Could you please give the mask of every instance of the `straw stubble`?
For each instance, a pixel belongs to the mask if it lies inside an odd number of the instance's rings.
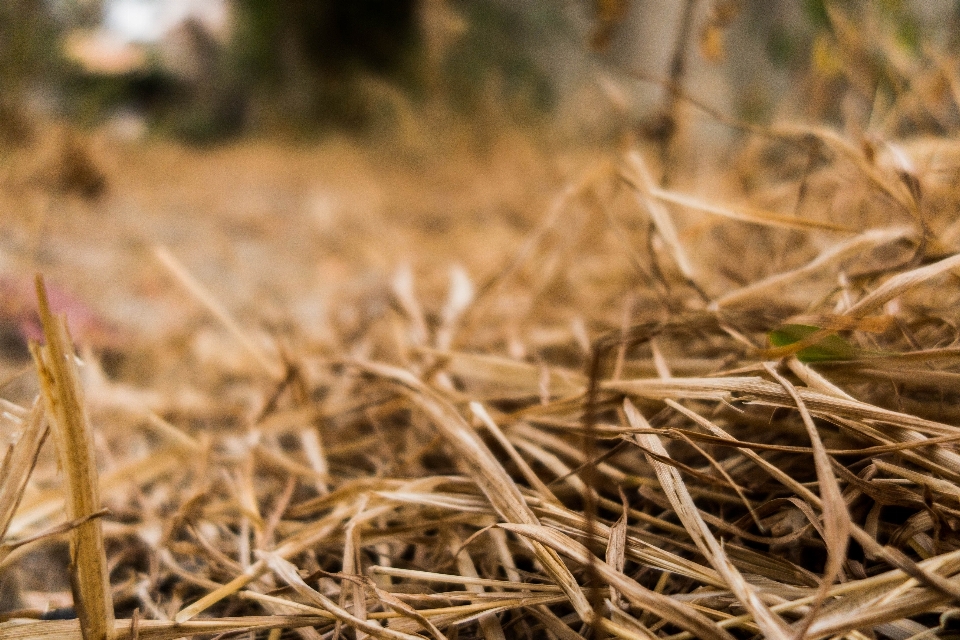
[[[86,411],[72,344],[64,317],[54,317],[50,309],[42,277],[38,275],[36,283],[40,313],[46,345],[31,344],[31,351],[36,365],[47,410],[52,422],[60,460],[64,473],[67,517],[73,520],[88,518],[100,511],[99,479],[93,442],[93,434]],[[92,519],[81,523],[70,533],[70,576],[75,606],[84,640],[110,640],[114,631],[114,611],[101,520]]]

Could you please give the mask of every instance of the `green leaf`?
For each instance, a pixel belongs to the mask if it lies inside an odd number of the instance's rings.
[[[810,347],[803,348],[796,353],[797,358],[803,362],[821,362],[853,359],[860,355],[861,350],[836,334],[831,334]],[[798,324],[788,324],[769,332],[768,337],[772,346],[777,347],[784,347],[798,342],[821,330],[821,327]]]

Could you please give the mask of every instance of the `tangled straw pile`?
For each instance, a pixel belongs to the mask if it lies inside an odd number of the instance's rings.
[[[753,180],[747,205],[658,186],[640,151],[591,165],[560,189],[552,207],[533,227],[516,226],[512,251],[478,287],[471,278],[505,247],[491,247],[483,226],[459,220],[443,239],[423,237],[423,249],[455,239],[466,267],[451,270],[447,297],[421,294],[410,270],[400,270],[389,285],[351,293],[349,313],[318,334],[277,325],[267,334],[235,318],[169,249],[156,249],[157,261],[231,337],[229,365],[191,372],[190,348],[181,346],[177,393],[152,393],[121,373],[107,379],[88,350],[78,372],[62,324],[44,310],[46,346],[32,348],[43,393],[33,408],[5,401],[3,421],[19,434],[0,467],[0,570],[43,573],[50,587],[18,595],[67,601],[53,612],[31,607],[3,612],[2,638],[141,638],[222,637],[248,631],[275,638],[585,638],[918,638],[951,631],[960,598],[960,415],[958,247],[955,149],[942,140],[861,149],[825,128],[783,128],[746,149],[736,169]],[[798,155],[807,170],[787,180]]]

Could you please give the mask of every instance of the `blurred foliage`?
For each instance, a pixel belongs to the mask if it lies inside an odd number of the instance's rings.
[[[452,38],[438,67],[428,64],[422,12],[429,9],[414,0],[340,0],[271,2],[267,0],[237,0],[237,27],[230,55],[234,76],[240,79],[253,99],[253,118],[263,124],[271,112],[282,111],[285,119],[310,128],[327,124],[359,131],[380,125],[398,105],[389,103],[391,91],[365,81],[371,77],[391,88],[415,108],[439,97],[452,109],[468,113],[492,108],[492,103],[520,120],[550,109],[556,96],[553,79],[537,58],[537,45],[551,34],[558,34],[562,20],[555,8],[534,4],[524,7],[496,0],[450,1],[447,6],[465,27]]]
[[[175,102],[180,91],[174,78],[155,65],[121,74],[104,74],[88,72],[74,65],[69,65],[63,76],[61,87],[68,99],[64,100],[63,109],[67,116],[84,126],[93,126],[118,108],[144,112],[156,115],[165,110],[167,102]]]
[[[4,0],[0,5],[0,85],[6,91],[19,89],[32,78],[49,73],[56,68],[57,58],[57,48],[49,46],[51,42],[56,42],[59,32],[57,23],[53,18],[46,3],[42,0]]]
[[[525,113],[546,111],[554,106],[557,98],[556,89],[548,72],[540,62],[531,44],[557,37],[565,29],[561,15],[556,9],[535,4],[527,7],[492,1],[482,2],[462,1],[456,4],[469,27],[450,52],[443,68],[444,80],[452,99],[462,108],[473,109],[484,103],[491,91],[507,110],[521,119]]]
[[[53,78],[59,66],[58,48],[49,46],[59,38],[58,25],[49,11],[48,5],[42,0],[3,0],[0,4],[0,145],[6,147],[23,143],[29,138],[30,129],[24,115],[25,92],[40,78]]]
[[[416,18],[416,3],[412,0],[235,0],[236,28],[227,55],[226,73],[232,77],[263,122],[270,120],[268,112],[280,110],[286,122],[310,126],[326,122],[357,129],[368,125],[372,115],[357,94],[355,79],[365,74],[388,78],[406,91],[417,91],[416,68],[419,41]]]
[[[245,70],[257,75],[259,80],[288,80],[300,70],[333,77],[360,70],[383,74],[398,73],[404,69],[416,45],[416,3],[412,0],[266,0],[235,0],[237,26],[234,41],[236,58]]]
[[[333,129],[364,132],[399,126],[409,114],[435,104],[468,117],[493,110],[519,121],[535,119],[555,105],[557,92],[546,48],[564,36],[561,13],[533,2],[522,7],[500,0],[446,0],[438,5],[449,14],[438,17],[452,22],[438,60],[432,59],[425,27],[428,2],[414,0],[232,0],[232,31],[226,43],[214,41],[199,28],[189,35],[200,70],[188,79],[170,69],[157,54],[145,68],[118,75],[106,75],[70,68],[58,84],[66,96],[66,113],[81,122],[90,124],[121,108],[146,114],[153,130],[199,143],[214,141],[243,132],[295,133],[300,138]]]
[[[156,54],[145,67],[119,75],[96,74],[64,63],[54,42],[78,26],[91,27],[100,20],[102,0],[3,0],[0,4],[0,121],[12,120],[24,88],[41,82],[58,94],[65,114],[90,125],[123,108],[145,114],[153,130],[199,143],[246,132],[291,131],[299,135],[335,129],[382,131],[436,105],[480,122],[492,115],[518,123],[539,121],[564,101],[564,64],[572,60],[589,70],[591,59],[602,61],[615,30],[636,28],[629,21],[646,20],[642,0],[579,0],[581,13],[534,1],[482,0],[230,0],[233,28],[227,41],[215,40],[198,27],[188,34],[197,55],[199,70],[185,77]],[[761,122],[770,117],[782,96],[783,83],[795,88],[811,119],[841,124],[849,96],[868,106],[893,103],[914,85],[927,60],[930,29],[916,3],[905,0],[713,0],[697,51],[711,63],[726,65],[736,116]],[[949,24],[937,25],[950,47],[960,45],[960,2],[954,3]],[[949,113],[916,117],[910,127],[944,127]],[[429,24],[454,19],[439,47]],[[742,39],[736,48],[741,59],[730,60],[723,40]],[[593,17],[586,25],[570,19],[577,14]],[[449,16],[427,15],[440,9]]]

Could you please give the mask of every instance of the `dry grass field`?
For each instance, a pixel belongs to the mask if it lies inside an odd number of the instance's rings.
[[[427,143],[330,138],[307,144],[250,139],[199,149],[153,138],[132,142],[55,123],[39,124],[32,141],[0,157],[0,470],[0,638],[586,638],[889,638],[900,640],[960,636],[960,145],[949,134],[900,136],[892,124],[915,113],[954,113],[958,75],[952,66],[931,66],[867,135],[792,118],[763,127],[724,120],[736,135],[719,162],[704,164],[695,135],[676,137],[667,151],[630,136],[605,144],[548,144],[540,130],[505,130],[477,146],[454,130]],[[711,117],[681,100],[680,119]]]

